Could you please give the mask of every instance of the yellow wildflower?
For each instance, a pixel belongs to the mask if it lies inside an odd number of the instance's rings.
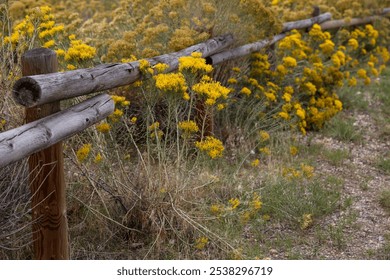
[[[249,96],[251,94],[251,90],[249,88],[245,87],[243,87],[240,92],[241,93],[247,96]]]
[[[156,85],[157,88],[162,91],[168,93],[177,93],[183,96],[184,98],[184,93],[186,92],[187,88],[186,82],[183,74],[181,73],[169,73],[167,74],[159,74],[155,76],[154,77]]]
[[[54,46],[55,45],[55,41],[54,40],[50,40],[45,43],[43,45],[44,48],[50,48]]]
[[[284,93],[282,97],[283,100],[288,103],[289,102],[291,101],[292,96],[288,93]]]
[[[122,110],[118,109],[117,109],[109,116],[110,120],[113,120],[111,121],[115,122],[119,121],[122,116],[123,116],[124,112]]]
[[[206,64],[206,59],[202,58],[202,54],[198,52],[194,52],[191,56],[184,57],[180,57],[179,60],[179,71],[182,72],[186,70],[190,71],[192,73],[203,72],[208,73],[212,71],[213,67],[210,65]]]
[[[65,56],[65,50],[61,49],[59,49],[55,51],[58,56]]]
[[[209,106],[211,106],[215,104],[217,100],[222,99],[226,99],[231,90],[230,89],[223,86],[218,82],[216,81],[204,81],[204,80],[199,83],[193,85],[192,90],[197,93],[201,96],[204,96],[206,99],[205,104]]]
[[[183,131],[183,136],[184,138],[188,138],[190,135],[199,131],[199,128],[195,121],[190,120],[188,121],[183,121],[178,124],[179,129]]]
[[[281,76],[283,76],[287,74],[288,72],[288,71],[284,65],[280,64],[278,65],[277,65],[276,69],[278,73],[280,73]]]
[[[357,72],[358,77],[364,79],[367,77],[367,73],[366,70],[362,69],[359,69]]]
[[[152,67],[159,73],[162,73],[169,68],[169,65],[162,63],[158,63]]]
[[[160,124],[159,122],[155,122],[151,124],[148,128],[149,131],[153,131],[159,129]]]
[[[297,66],[297,62],[295,58],[288,56],[289,57],[284,57],[283,60],[283,65],[289,68],[293,68]]]
[[[300,108],[301,109],[297,109],[296,112],[296,114],[299,118],[303,120],[304,118],[305,120],[306,114],[305,110]]]
[[[324,43],[320,44],[320,46],[319,46],[324,54],[329,54],[333,52],[334,50],[335,45],[331,40],[327,39]]]
[[[0,131],[3,130],[4,127],[6,123],[6,119],[5,121],[4,119],[0,121]]]
[[[151,67],[149,61],[144,59],[140,60],[139,61],[139,68],[141,72],[146,73],[147,73],[149,68]]]
[[[76,153],[77,158],[79,162],[83,162],[88,156],[90,152],[92,144],[84,144]]]
[[[104,122],[96,126],[96,128],[99,132],[104,133],[105,133],[109,132],[111,128],[110,124],[106,123],[108,122]]]
[[[70,46],[65,55],[65,60],[68,61],[72,60],[79,61],[87,60],[93,58],[96,54],[96,48],[90,46],[84,43],[83,44],[81,40],[73,40],[70,42]]]
[[[260,198],[259,194],[255,193],[254,192],[252,200],[250,204],[250,205],[252,209],[257,211],[261,209],[263,203],[261,201],[261,196]]]
[[[213,204],[212,206],[211,204],[210,211],[212,214],[216,215],[216,216],[221,214],[223,210],[223,207],[219,204]]]
[[[298,151],[298,148],[295,146],[290,146],[290,154],[293,156],[297,155]]]
[[[206,237],[201,237],[197,239],[195,243],[195,248],[199,250],[205,249],[203,248],[206,246],[208,242],[208,238]]]
[[[256,167],[260,164],[260,160],[258,159],[256,159],[252,161],[251,164],[252,167]]]
[[[213,159],[220,157],[222,157],[222,152],[223,154],[224,148],[222,142],[218,139],[211,136],[206,136],[206,139],[199,141],[196,142],[195,145],[199,150],[204,151]]]
[[[301,164],[301,169],[303,173],[305,176],[305,177],[309,178],[313,177],[314,173],[314,167],[310,166],[311,165]]]
[[[158,131],[153,131],[150,135],[151,138],[154,139],[161,139],[163,137],[164,133],[162,130],[156,130]]]
[[[315,85],[313,83],[309,82],[308,82],[304,84],[305,88],[308,92],[310,95],[314,95],[315,94],[317,89]]]
[[[326,33],[323,32],[320,25],[318,24],[314,24],[309,32],[310,37],[314,39],[316,41],[323,41],[328,38],[327,37]]]
[[[263,148],[259,148],[259,151],[264,154],[266,155],[270,155],[271,154],[271,150],[267,147],[261,147]]]
[[[357,85],[357,81],[355,77],[352,77],[352,78],[348,80],[348,85],[352,87]]]
[[[290,117],[288,113],[283,111],[281,112],[279,112],[278,115],[280,117],[283,119],[287,120],[291,118]]]
[[[72,64],[67,64],[67,69],[70,70],[75,70],[76,68],[77,67]]]
[[[95,157],[94,162],[97,163],[101,162],[102,158],[101,154],[99,152]]]
[[[266,141],[270,139],[270,137],[269,133],[263,130],[262,130],[260,131],[259,132],[260,138],[262,141]]]
[[[115,105],[121,104],[121,103],[125,102],[126,98],[124,96],[112,95],[111,97],[113,100]]]
[[[231,206],[232,211],[233,210],[237,208],[241,203],[239,199],[237,198],[232,198],[228,201]]]
[[[237,84],[238,83],[237,79],[233,78],[229,78],[228,81],[229,84]]]
[[[358,49],[359,45],[358,41],[356,39],[352,38],[350,40],[349,38],[348,45],[349,46],[353,47],[351,48],[355,50]]]
[[[336,99],[335,101],[334,99],[334,104],[337,110],[340,111],[342,110],[342,102],[341,101]]]

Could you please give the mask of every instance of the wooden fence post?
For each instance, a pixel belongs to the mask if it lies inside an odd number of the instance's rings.
[[[29,158],[29,182],[31,191],[32,199],[33,239],[34,259],[69,259],[68,231],[66,213],[64,169],[62,141],[48,148],[33,154]],[[22,57],[22,74],[25,76],[52,73],[58,71],[58,65],[56,53],[51,50],[43,48],[38,48],[26,52]],[[52,114],[60,110],[60,101],[50,103],[30,108],[26,108],[26,124]]]

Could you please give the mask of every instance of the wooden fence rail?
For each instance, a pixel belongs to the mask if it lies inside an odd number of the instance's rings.
[[[30,180],[32,199],[33,235],[34,239],[33,243],[35,258],[40,259],[69,259],[68,236],[66,217],[64,173],[61,141],[66,139],[105,118],[114,111],[114,102],[108,94],[101,94],[86,100],[76,105],[60,111],[60,100],[102,91],[130,84],[143,78],[137,61],[129,63],[114,63],[101,65],[90,69],[82,69],[61,73],[57,72],[57,60],[54,52],[43,48],[28,51],[22,58],[23,77],[16,82],[13,89],[13,96],[18,103],[26,107],[26,125],[0,133],[0,168],[11,163],[29,156]],[[147,59],[152,66],[158,63],[164,63],[169,66],[168,71],[175,71],[178,67],[178,61],[180,57],[187,56],[194,52],[201,52],[207,63],[215,65],[230,60],[246,56],[274,44],[287,36],[286,32],[295,29],[307,29],[316,23],[321,24],[323,29],[330,29],[363,24],[375,21],[390,13],[390,8],[385,8],[377,15],[360,19],[330,21],[332,14],[326,13],[306,20],[284,23],[282,33],[270,38],[235,48],[227,50],[234,42],[233,36],[229,34],[211,39],[178,52],[163,55]]]
[[[27,107],[32,107],[38,105],[79,96],[110,89],[130,84],[142,78],[139,68],[139,61],[128,63],[113,63],[100,65],[94,68],[86,69],[82,69],[60,73],[23,77],[15,83],[13,93],[15,100],[20,104]],[[208,56],[217,53],[231,45],[233,42],[233,36],[229,34],[214,38],[207,41],[190,47],[178,52],[157,56],[148,60],[152,66],[158,63],[164,63],[170,66],[166,71],[175,71],[178,67],[178,58],[191,55],[194,52],[201,52],[204,56]]]
[[[66,139],[82,131],[110,115],[114,110],[114,103],[111,97],[107,94],[100,94],[85,101],[59,112],[11,130],[0,133],[0,168],[18,160],[25,158],[35,152],[51,146],[58,142]]]

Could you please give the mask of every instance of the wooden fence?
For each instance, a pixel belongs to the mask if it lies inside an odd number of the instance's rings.
[[[20,104],[26,107],[26,125],[0,133],[0,168],[29,156],[29,181],[32,197],[33,241],[34,254],[36,259],[69,259],[68,229],[66,215],[65,184],[62,141],[82,131],[110,115],[114,110],[114,102],[108,94],[100,94],[85,101],[61,111],[60,106],[60,101],[66,99],[111,89],[130,84],[142,78],[138,62],[102,64],[94,68],[77,70],[65,72],[57,72],[57,60],[55,52],[44,48],[29,50],[22,57],[22,72],[24,76],[15,83],[13,90],[14,99]],[[327,13],[308,19],[284,24],[282,33],[271,38],[231,49],[227,49],[235,42],[233,36],[229,34],[211,39],[178,52],[163,55],[148,59],[152,66],[158,63],[164,63],[169,66],[168,71],[175,71],[178,67],[178,59],[183,56],[187,56],[194,52],[201,52],[209,64],[216,65],[234,59],[246,56],[267,47],[271,46],[286,36],[288,31],[295,29],[307,29],[316,23],[321,24],[323,29],[330,29],[369,23],[379,19],[390,12],[390,8],[386,8],[377,15],[369,17],[347,21],[341,20],[331,21],[331,14]]]

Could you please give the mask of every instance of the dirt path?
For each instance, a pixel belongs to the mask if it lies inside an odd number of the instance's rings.
[[[342,179],[344,183],[341,193],[344,200],[349,201],[346,207],[321,221],[322,225],[330,229],[330,236],[324,240],[317,255],[321,258],[332,259],[375,259],[379,257],[378,252],[385,244],[386,240],[385,235],[390,233],[390,215],[379,204],[379,194],[385,187],[390,187],[390,177],[377,167],[377,163],[390,149],[390,142],[388,136],[381,136],[381,129],[369,114],[356,112],[351,115],[355,119],[354,126],[362,132],[363,139],[359,143],[343,142],[321,135],[316,136],[312,142],[323,145],[326,149],[339,149],[349,151],[349,157],[337,167],[326,162],[319,163],[316,170],[321,174],[327,174]]]

